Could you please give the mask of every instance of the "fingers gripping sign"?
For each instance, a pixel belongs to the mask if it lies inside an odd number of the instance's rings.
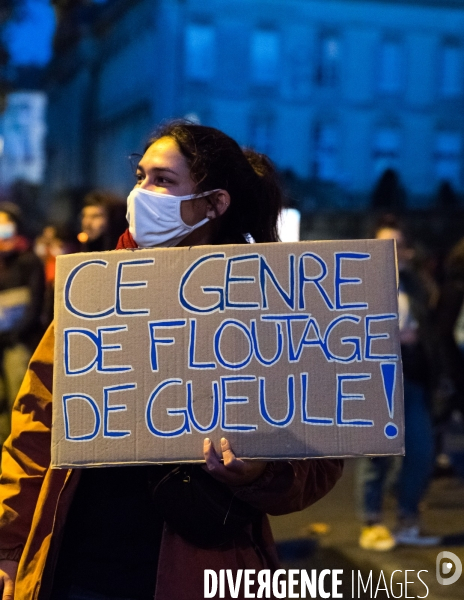
[[[204,453],[206,464],[205,469],[212,476],[219,481],[226,484],[235,486],[252,484],[265,470],[267,463],[266,461],[248,460],[244,460],[237,458],[232,449],[229,442],[226,438],[221,438],[222,461],[220,456],[217,452],[212,441],[208,437],[204,441]]]
[[[0,600],[13,600],[14,594],[15,581],[18,564],[17,562],[8,560],[0,560]]]

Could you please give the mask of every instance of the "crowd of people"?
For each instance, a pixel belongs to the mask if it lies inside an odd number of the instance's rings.
[[[94,190],[83,198],[80,222],[70,226],[46,224],[34,241],[24,234],[25,218],[19,206],[11,202],[0,202],[0,447],[9,435],[11,410],[33,352],[46,329],[53,320],[55,269],[56,256],[73,252],[111,250],[115,248],[117,240],[126,227],[125,215],[126,209],[125,203],[116,196],[105,191]],[[79,235],[75,236],[75,229],[80,229]]]
[[[47,225],[33,243],[23,236],[23,218],[16,204],[0,203],[0,444],[5,444],[6,487],[0,556],[0,585],[13,587],[20,558],[17,583],[24,598],[35,597],[36,586],[42,585],[41,598],[65,599],[122,598],[152,598],[156,588],[156,598],[186,597],[183,579],[188,571],[191,586],[201,589],[200,575],[186,570],[186,564],[211,568],[276,565],[269,525],[264,518],[243,530],[238,547],[230,540],[218,549],[193,547],[174,532],[163,531],[163,516],[155,511],[148,495],[148,485],[165,477],[162,468],[135,467],[74,471],[49,470],[50,411],[36,408],[50,405],[53,362],[53,298],[56,256],[77,251],[90,252],[123,248],[277,241],[276,226],[283,199],[274,168],[265,156],[241,149],[231,138],[213,129],[185,123],[172,123],[150,139],[137,168],[137,182],[128,199],[130,229],[126,229],[126,205],[108,193],[96,190],[83,198],[79,236],[73,237],[63,226]],[[359,544],[367,550],[389,550],[397,544],[435,544],[439,540],[420,531],[420,505],[432,476],[444,423],[459,421],[464,411],[464,331],[464,241],[457,245],[446,260],[441,281],[429,271],[401,222],[391,214],[382,217],[369,237],[396,239],[399,279],[399,323],[404,375],[406,456],[399,462],[389,457],[358,460],[358,486],[362,525]],[[262,462],[239,461],[224,438],[221,449],[224,462],[210,441],[205,439],[204,458],[212,476],[262,513],[280,514],[303,508],[325,494],[341,475],[342,465],[338,460]],[[392,533],[383,522],[383,497],[393,475],[398,508],[398,530]],[[9,439],[11,409],[25,373],[25,389],[19,396],[12,434]],[[463,457],[457,455],[449,457],[458,474],[464,470]],[[32,520],[36,502],[42,512]],[[189,587],[189,599],[201,597]],[[31,355],[45,333],[27,371]],[[153,214],[152,205],[158,207],[162,218]],[[179,566],[173,567],[172,556],[177,555]]]

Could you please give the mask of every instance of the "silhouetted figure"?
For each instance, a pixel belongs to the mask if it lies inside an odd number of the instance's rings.
[[[438,208],[456,208],[459,204],[459,200],[452,186],[448,181],[445,181],[440,184],[437,195],[436,202]]]
[[[398,175],[395,170],[388,168],[383,174],[378,181],[372,194],[372,207],[375,209],[387,210],[403,208],[405,203],[405,195],[403,187],[401,185]]]

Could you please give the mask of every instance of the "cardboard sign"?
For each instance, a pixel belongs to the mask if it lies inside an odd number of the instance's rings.
[[[394,241],[363,240],[214,246],[76,254],[58,257],[56,288],[56,334],[53,409],[52,465],[61,467],[143,463],[202,461],[203,438],[210,437],[218,447],[221,436],[229,439],[237,455],[244,458],[294,458],[402,454],[403,450],[402,376],[398,330],[397,286]]]

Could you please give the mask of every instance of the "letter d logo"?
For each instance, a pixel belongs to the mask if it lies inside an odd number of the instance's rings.
[[[458,556],[451,552],[447,551],[443,551],[438,554],[436,561],[436,575],[438,583],[442,585],[450,585],[456,582],[462,574],[462,564]],[[451,571],[454,562],[455,572],[452,576],[444,578],[443,575],[447,575]],[[442,559],[447,559],[447,562],[442,563]]]

